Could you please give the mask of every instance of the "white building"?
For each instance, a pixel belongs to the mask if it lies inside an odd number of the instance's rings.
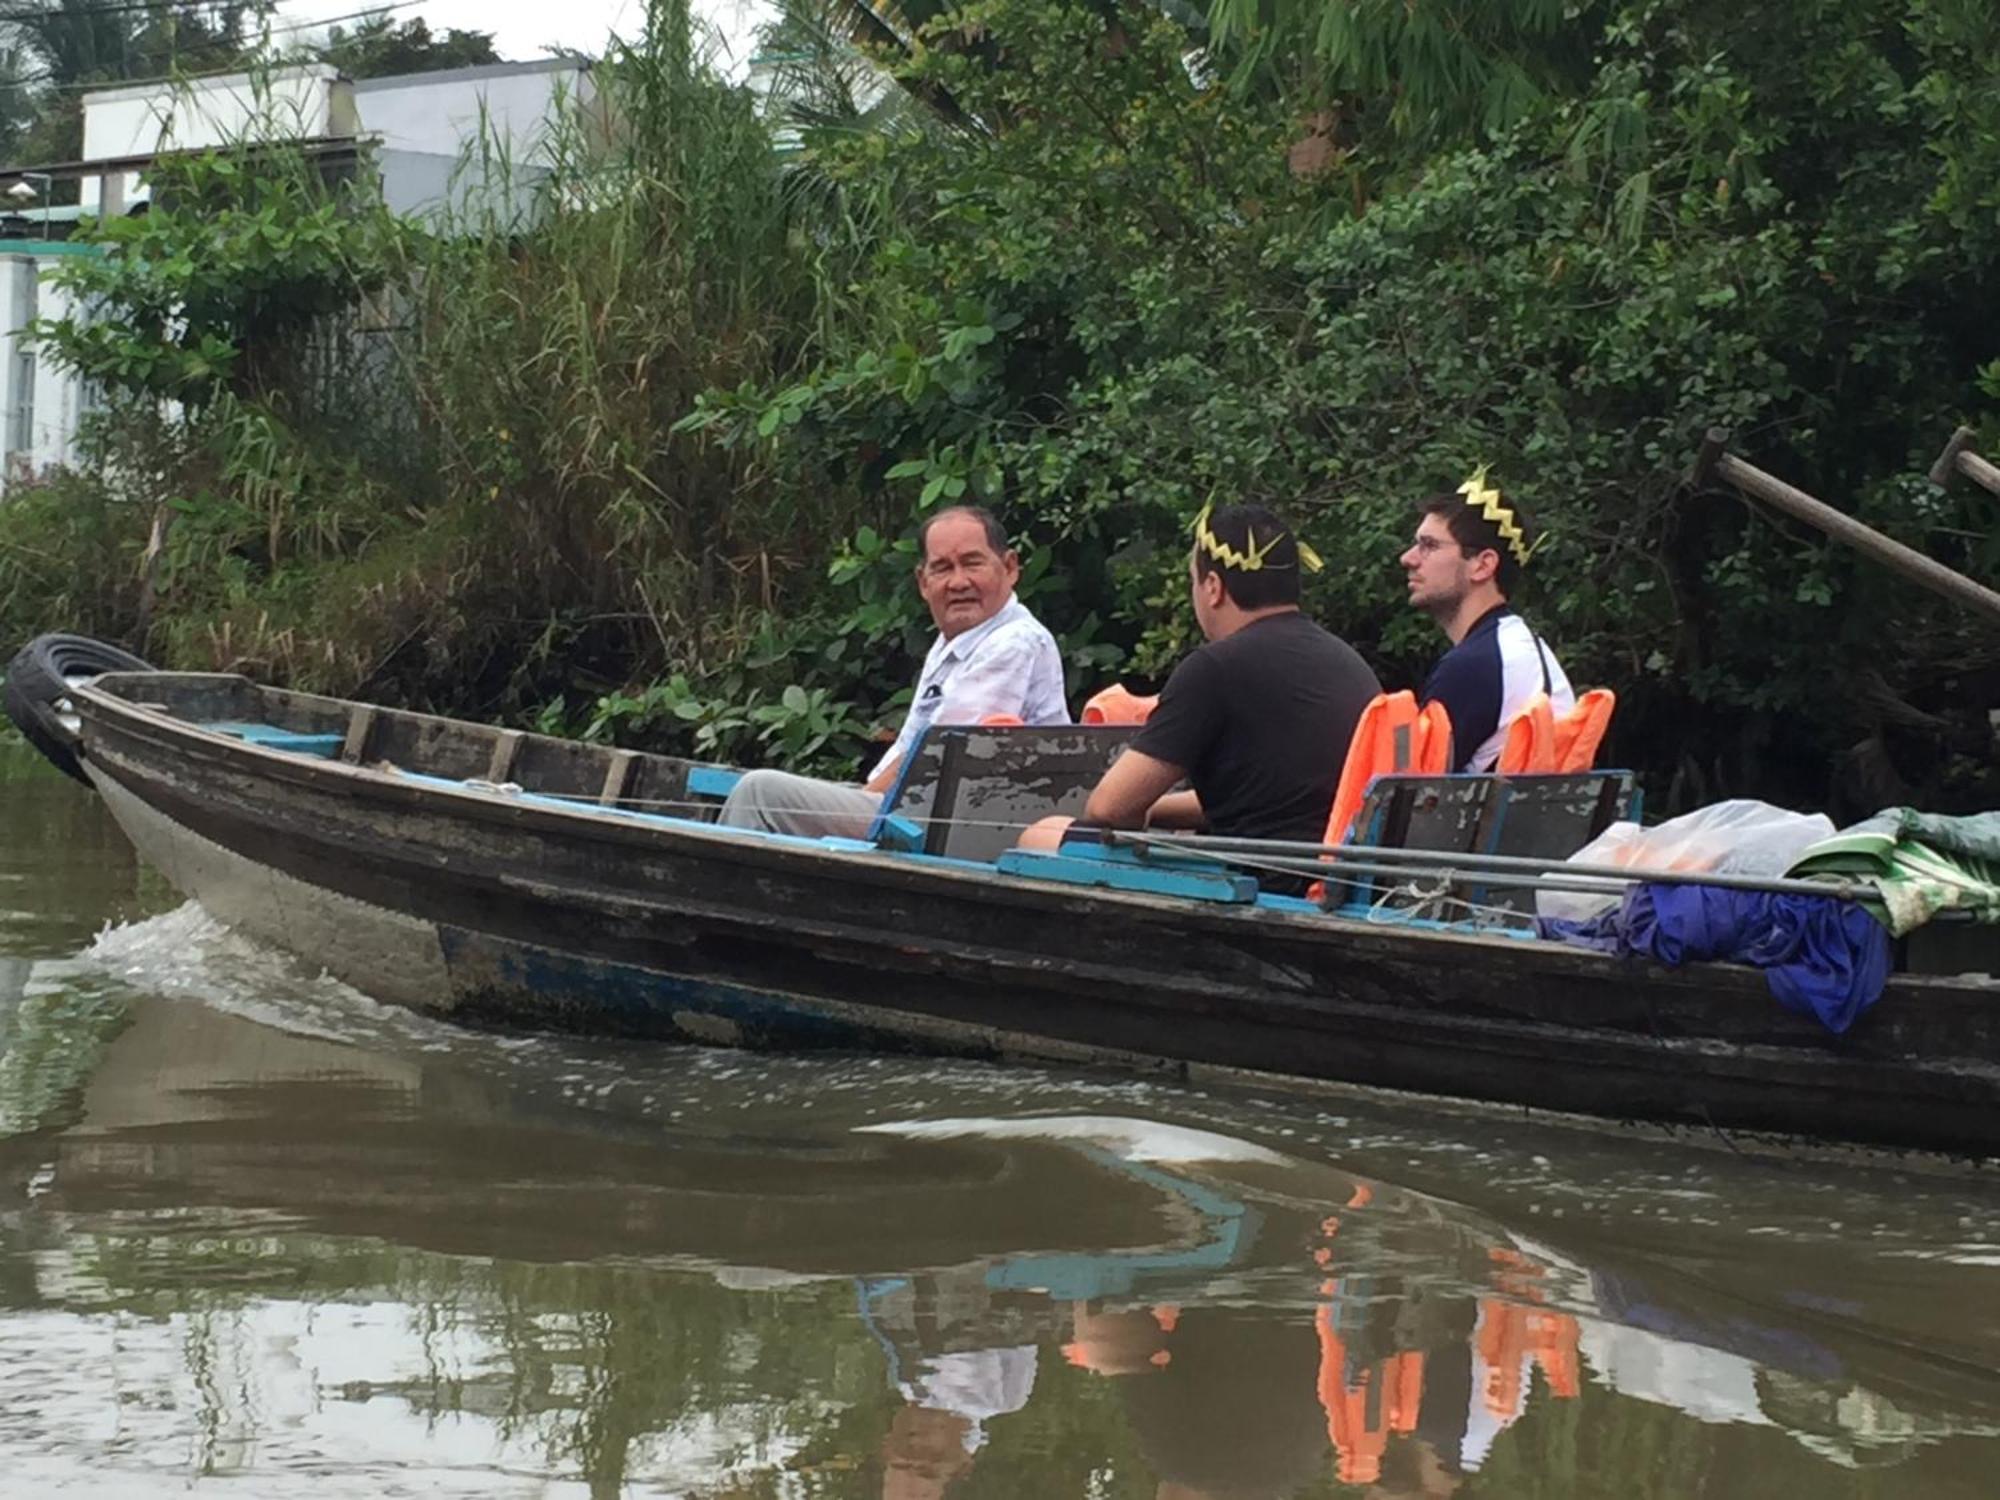
[[[90,394],[76,376],[41,359],[20,332],[38,316],[63,317],[71,310],[68,294],[42,281],[61,256],[90,252],[87,247],[61,242],[0,242],[0,247],[21,246],[0,255],[0,314],[6,326],[4,359],[0,361],[0,470],[0,489],[20,479],[75,461],[78,427],[90,404]]]
[[[387,205],[399,214],[445,222],[462,210],[525,221],[552,150],[550,124],[562,102],[590,103],[596,95],[587,61],[552,59],[353,81],[323,64],[90,91],[82,96],[84,161],[53,169],[58,175],[80,177],[83,210],[98,216],[129,212],[146,200],[145,160],[164,153],[266,141],[295,141],[336,148],[343,142],[369,146]],[[90,246],[44,239],[0,240],[0,316],[7,331],[0,357],[0,485],[75,461],[78,422],[90,403],[81,381],[41,360],[21,332],[35,319],[68,311],[46,276],[63,255],[95,253]],[[46,195],[50,171],[31,170],[13,177]],[[488,158],[506,161],[505,173],[488,172],[479,163]]]

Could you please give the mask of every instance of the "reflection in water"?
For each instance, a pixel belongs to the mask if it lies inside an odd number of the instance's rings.
[[[2000,1446],[2000,1330],[1993,1327],[1994,1193],[1987,1181],[1759,1161],[1378,1104],[1220,1098],[1125,1082],[870,1059],[790,1059],[453,1031],[301,974],[183,909],[90,936],[163,900],[114,859],[96,884],[90,803],[49,782],[24,799],[0,776],[0,868],[17,908],[0,935],[0,1470],[21,1494],[490,1495],[922,1500],[1057,1496],[1222,1500],[1347,1496],[1985,1495]]]

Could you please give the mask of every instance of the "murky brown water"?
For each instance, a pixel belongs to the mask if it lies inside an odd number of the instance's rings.
[[[2000,1480],[2000,1181],[1735,1155],[1348,1098],[1233,1099],[1110,1079],[860,1059],[801,1059],[468,1033],[383,1008],[224,934],[141,871],[91,799],[0,746],[0,1495],[316,1496],[1054,1497],[1261,1500],[1295,1497],[1993,1496]]]

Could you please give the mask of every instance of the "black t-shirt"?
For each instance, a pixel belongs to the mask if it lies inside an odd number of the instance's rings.
[[[1184,770],[1200,799],[1211,834],[1318,842],[1322,837],[1356,722],[1381,687],[1374,673],[1350,646],[1295,611],[1259,618],[1227,638],[1202,646],[1178,665],[1132,748]]]

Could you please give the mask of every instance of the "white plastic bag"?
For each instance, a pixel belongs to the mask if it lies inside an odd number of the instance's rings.
[[[1800,814],[1752,799],[1733,799],[1701,808],[1648,829],[1627,821],[1616,822],[1569,859],[1574,864],[1612,865],[1641,870],[1702,871],[1780,877],[1806,847],[1835,833],[1833,822],[1823,814]],[[1539,890],[1535,901],[1539,916],[1584,921],[1617,904],[1617,895]]]

